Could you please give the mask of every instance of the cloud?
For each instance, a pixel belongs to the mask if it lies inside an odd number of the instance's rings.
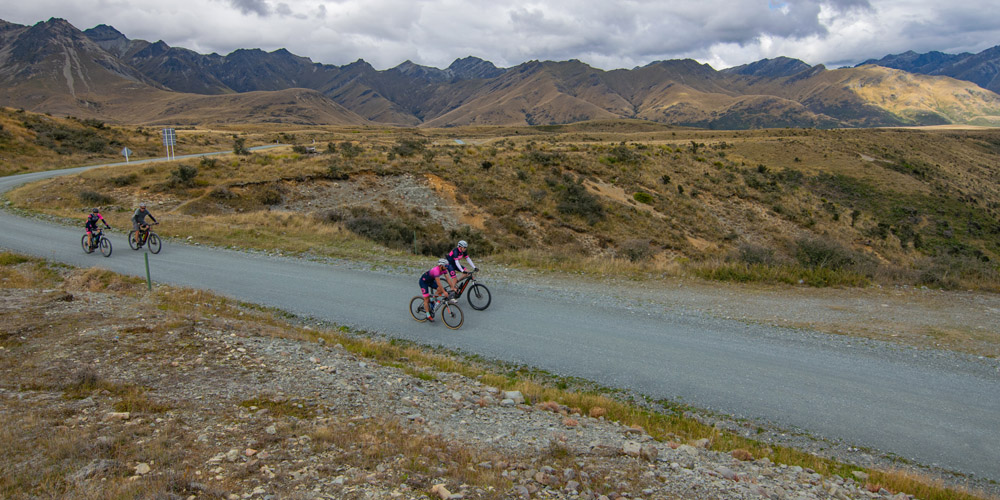
[[[231,5],[245,15],[252,14],[257,14],[258,16],[265,17],[269,16],[271,11],[270,7],[267,2],[260,0],[228,0]]]
[[[658,0],[363,0],[173,0],[168,4],[155,0],[35,0],[4,5],[4,20],[30,25],[54,16],[65,18],[81,29],[108,23],[132,39],[160,40],[204,53],[227,54],[239,48],[260,48],[267,51],[283,48],[322,63],[342,65],[362,58],[381,70],[407,61],[442,68],[461,57],[477,56],[505,68],[530,60],[579,60],[602,69],[631,68],[659,60],[690,58],[721,68],[779,56],[796,57],[810,64],[851,64],[904,51],[978,52],[1000,42],[1000,27],[988,13],[995,10],[995,0],[967,0],[945,4],[929,0],[703,0],[683,3]]]

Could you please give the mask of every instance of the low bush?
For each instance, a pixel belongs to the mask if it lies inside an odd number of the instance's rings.
[[[646,239],[631,239],[624,242],[619,249],[619,254],[632,262],[637,262],[649,259],[654,253],[650,240]]]
[[[562,198],[557,204],[557,210],[561,213],[569,215],[578,215],[586,219],[588,223],[592,225],[598,222],[604,218],[604,209],[597,197],[587,191],[581,183],[571,181],[563,185],[564,189],[561,192]]]
[[[749,264],[754,264],[773,265],[777,263],[777,259],[773,248],[752,244],[746,243],[739,246],[736,253],[739,261]]]
[[[925,259],[917,265],[920,269],[917,284],[935,288],[950,289],[960,289],[964,288],[975,289],[1000,290],[1000,271],[988,262],[966,255],[943,254]]]
[[[812,269],[831,269],[836,270],[848,268],[859,262],[853,252],[835,241],[817,237],[810,237],[797,240],[795,244],[795,258],[804,267]]]
[[[109,196],[90,190],[83,190],[78,195],[79,199],[85,204],[90,205],[105,205],[110,204],[115,200]]]
[[[193,185],[194,179],[198,174],[198,170],[196,167],[188,165],[181,165],[172,171],[167,183],[169,187],[189,187]]]
[[[117,187],[121,187],[131,185],[138,181],[138,175],[135,173],[125,175],[113,177],[112,176],[109,180],[111,184]]]

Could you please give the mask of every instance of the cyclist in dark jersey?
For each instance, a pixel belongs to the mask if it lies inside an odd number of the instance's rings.
[[[447,259],[440,259],[436,265],[422,275],[419,280],[419,284],[423,300],[424,310],[426,311],[428,320],[433,322],[434,313],[430,306],[429,298],[431,294],[439,291],[443,291],[445,285],[441,283],[441,277],[445,276],[448,263]]]
[[[457,281],[456,271],[464,273],[466,272],[459,261],[464,257],[474,271],[476,267],[467,252],[468,244],[464,239],[458,242],[457,247],[449,252],[445,258],[448,263],[448,272],[447,280],[451,288],[455,290]]]
[[[140,245],[140,233],[139,235],[140,225],[145,224],[145,218],[148,216],[155,224],[156,220],[147,209],[145,202],[139,204],[139,206],[133,214],[131,219],[133,224],[134,236],[135,241],[139,247]]]
[[[111,229],[100,213],[100,208],[93,208],[92,213],[88,215],[85,225],[86,233],[88,237],[88,246],[93,246],[93,234],[98,228],[97,226],[98,222],[103,223],[106,228]]]

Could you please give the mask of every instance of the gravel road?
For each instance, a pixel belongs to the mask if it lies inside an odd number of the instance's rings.
[[[814,307],[817,315],[850,316],[850,311],[815,306],[816,295],[780,300],[774,295],[754,294],[744,303],[737,289],[726,288],[716,295],[699,285],[636,285],[625,282],[598,283],[497,269],[486,276],[494,297],[493,306],[481,313],[466,306],[466,323],[457,333],[438,325],[413,323],[405,306],[417,290],[417,271],[398,269],[375,269],[349,262],[323,262],[206,248],[168,240],[161,254],[149,257],[154,281],[212,290],[238,299],[278,307],[299,314],[433,345],[438,345],[501,360],[535,366],[562,375],[576,376],[658,398],[667,398],[720,413],[800,429],[814,435],[890,452],[913,461],[1000,481],[1000,367],[994,359],[918,349],[805,329],[774,326],[784,321],[799,324]],[[115,249],[111,258],[83,254],[79,247],[80,230],[6,214],[0,215],[0,247],[80,266],[97,266],[144,277],[143,254],[130,250],[121,234],[111,234]],[[995,336],[999,303],[992,298],[973,300],[965,314]],[[0,190],[50,173],[0,179]],[[855,303],[858,309],[876,317],[884,307]],[[882,328],[891,328],[892,320],[881,320]]]

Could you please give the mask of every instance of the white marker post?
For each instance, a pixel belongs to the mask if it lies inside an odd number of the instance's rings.
[[[133,152],[129,149],[130,148],[124,147],[121,152],[125,157],[126,161],[126,163],[129,163],[129,157]]]

